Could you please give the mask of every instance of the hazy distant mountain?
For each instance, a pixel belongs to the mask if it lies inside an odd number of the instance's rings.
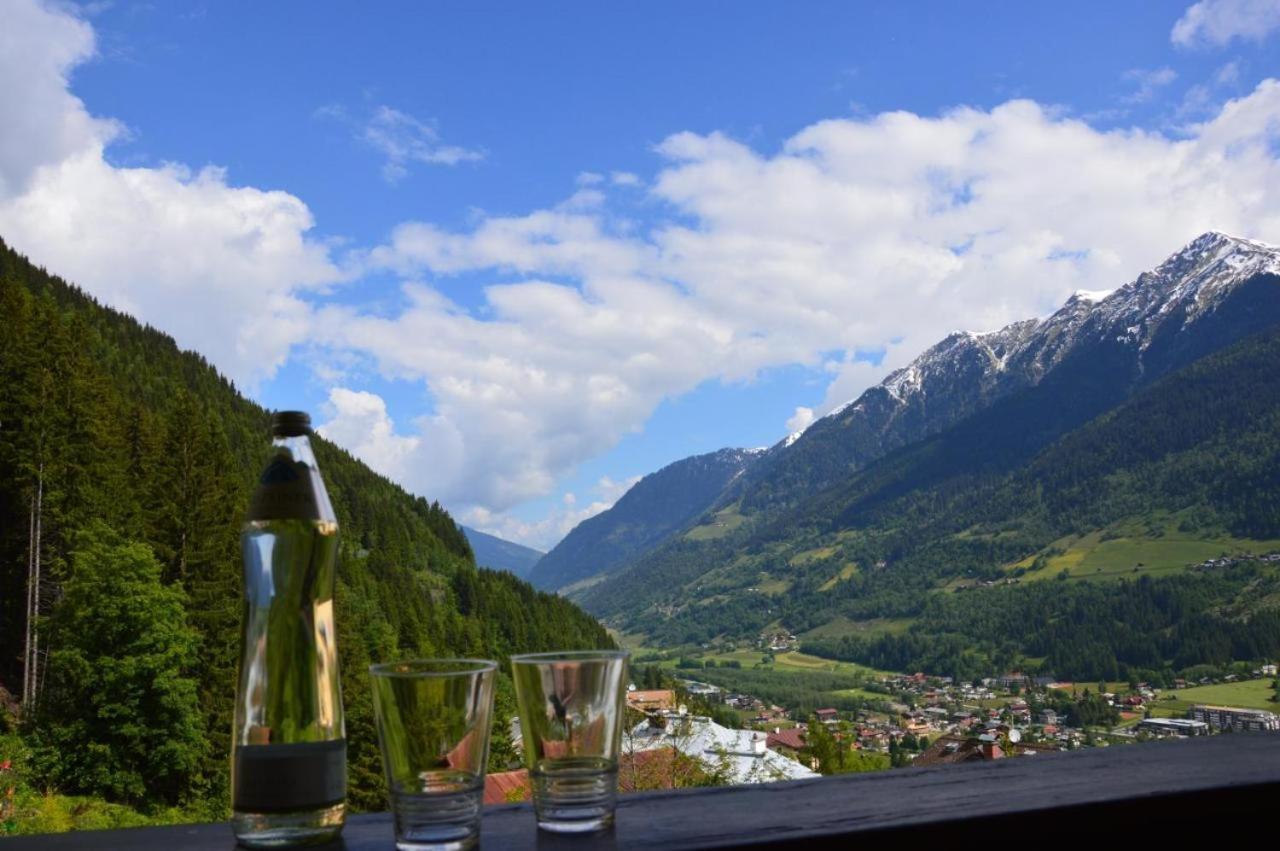
[[[541,551],[463,526],[463,531],[472,548],[477,565],[507,571],[524,579],[544,555]]]
[[[723,449],[715,452],[683,459],[641,479],[610,509],[581,523],[539,562],[528,578],[535,586],[551,589],[562,588],[587,578],[616,571],[663,540],[697,520],[734,479],[740,476],[763,454],[764,450]]]

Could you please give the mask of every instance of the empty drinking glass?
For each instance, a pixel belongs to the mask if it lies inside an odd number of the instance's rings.
[[[520,716],[525,760],[531,776],[538,827],[551,831],[573,833],[597,830],[613,824],[629,655],[626,651],[579,651],[516,655],[511,660]]]
[[[491,723],[495,662],[485,660],[447,659],[410,661],[371,666],[376,722],[395,825],[396,847],[402,851],[426,851],[430,849],[464,849],[474,847],[478,837]]]

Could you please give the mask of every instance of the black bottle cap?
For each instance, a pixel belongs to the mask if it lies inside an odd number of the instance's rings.
[[[308,413],[300,411],[278,411],[272,414],[271,428],[273,437],[294,437],[308,435],[311,430],[311,421]]]

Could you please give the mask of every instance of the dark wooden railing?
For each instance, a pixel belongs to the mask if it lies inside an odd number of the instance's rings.
[[[1146,848],[1183,848],[1190,841],[1214,843],[1208,851],[1227,851],[1237,837],[1263,848],[1280,837],[1280,734],[1226,734],[1202,739],[1115,746],[1072,753],[1027,756],[974,764],[912,769],[764,785],[638,794],[621,797],[615,829],[602,834],[564,838],[537,833],[529,804],[486,808],[480,846],[489,849],[563,849],[832,848],[908,849],[917,847],[1052,848],[1067,843],[1079,849]],[[0,841],[0,851],[86,849],[229,851],[235,846],[227,824],[210,824],[14,838]],[[351,817],[340,843],[322,847],[369,851],[394,848],[389,815],[377,814]]]

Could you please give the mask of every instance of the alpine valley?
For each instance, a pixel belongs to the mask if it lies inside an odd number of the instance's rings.
[[[850,402],[767,450],[722,452],[678,462],[640,481],[614,508],[579,526],[533,570],[533,582],[561,589],[616,629],[650,645],[721,645],[775,632],[795,632],[807,652],[881,667],[969,677],[1017,666],[1074,677],[1170,676],[1176,668],[1280,655],[1280,575],[1267,555],[1280,544],[1280,248],[1219,233],[1204,233],[1156,268],[1109,293],[1076,293],[1054,314],[985,333],[955,332]]]

